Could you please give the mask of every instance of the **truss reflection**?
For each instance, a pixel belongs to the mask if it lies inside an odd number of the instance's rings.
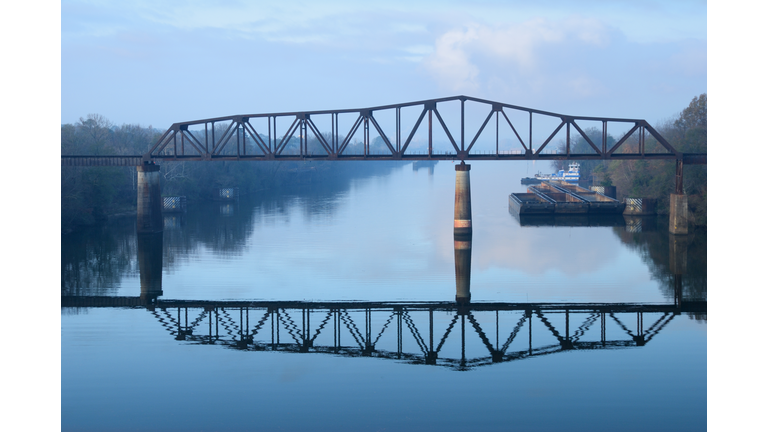
[[[122,307],[131,306],[147,309],[172,339],[194,344],[217,345],[237,350],[327,354],[349,357],[370,357],[418,364],[442,366],[457,370],[469,370],[477,367],[576,350],[593,350],[641,347],[649,343],[669,322],[682,313],[706,313],[706,302],[683,302],[671,305],[625,304],[489,303],[467,304],[448,302],[441,303],[303,302],[218,302],[159,300],[143,306],[131,305],[131,298],[137,303],[141,298],[97,297],[62,297],[62,307]]]

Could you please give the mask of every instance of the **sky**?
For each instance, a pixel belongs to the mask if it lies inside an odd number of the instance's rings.
[[[366,2],[337,0],[327,1],[141,1],[63,0],[61,5],[61,124],[74,123],[90,114],[100,114],[116,125],[135,124],[165,129],[175,122],[240,114],[361,108],[460,95],[464,95],[563,114],[647,119],[654,126],[675,116],[697,95],[707,92],[707,1],[605,0],[473,1],[408,1]]]

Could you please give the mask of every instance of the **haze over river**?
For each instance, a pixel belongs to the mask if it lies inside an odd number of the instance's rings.
[[[666,217],[606,223],[520,220],[508,210],[508,194],[525,191],[520,178],[552,170],[549,163],[473,162],[470,170],[473,229],[471,244],[471,305],[456,306],[458,253],[453,239],[454,163],[446,162],[418,169],[410,163],[360,162],[376,168],[376,174],[241,197],[237,202],[191,202],[186,214],[166,214],[163,235],[138,239],[133,218],[116,219],[105,226],[62,235],[62,302],[72,296],[138,298],[162,291],[156,304],[93,307],[86,303],[61,309],[61,430],[221,431],[544,430],[675,430],[707,430],[707,312],[671,312],[675,304],[707,301],[706,232],[696,231],[684,237],[683,263],[672,258]]]

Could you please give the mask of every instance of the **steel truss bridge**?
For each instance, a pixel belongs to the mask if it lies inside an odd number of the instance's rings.
[[[675,159],[680,164],[706,164],[706,154],[681,153],[644,120],[565,115],[465,96],[455,96],[369,108],[238,115],[174,123],[144,155],[118,156],[62,155],[62,165],[138,165],[163,161],[263,160],[572,160]],[[480,125],[469,126],[464,109],[468,103],[485,118]],[[589,153],[572,153],[571,137],[582,137],[590,147]],[[620,126],[625,130],[612,146],[608,146],[609,126]],[[500,149],[500,132],[509,134],[517,149]],[[427,136],[426,149],[414,150],[414,138],[419,131]],[[448,150],[435,148],[435,132],[450,143]],[[597,140],[590,137],[584,130],[598,125],[602,136]],[[654,152],[646,152],[646,139],[650,135],[655,141]],[[552,144],[555,137],[565,135],[565,149]],[[488,131],[495,136],[495,149],[487,149],[490,140],[483,133]],[[548,136],[544,141],[534,143],[534,136]],[[413,115],[403,116],[404,110]]]
[[[544,356],[575,350],[622,349],[647,345],[673,318],[682,313],[706,314],[706,301],[681,301],[677,297],[673,305],[590,303],[480,303],[464,304],[452,302],[413,303],[391,302],[301,302],[193,301],[149,299],[141,297],[62,297],[61,307],[93,307],[144,308],[153,315],[172,340],[205,345],[218,345],[237,350],[327,354],[348,357],[370,357],[416,364],[441,366],[456,370],[467,370],[482,366]]]

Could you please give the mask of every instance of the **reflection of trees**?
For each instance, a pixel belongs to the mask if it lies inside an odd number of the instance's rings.
[[[61,285],[62,295],[103,295],[114,291],[123,277],[129,274],[135,274],[138,270],[136,261],[137,253],[137,246],[134,221],[129,219],[122,219],[101,227],[87,229],[62,236],[61,255]]]
[[[326,218],[333,215],[339,204],[339,196],[349,190],[354,181],[387,174],[402,164],[395,162],[379,162],[373,163],[345,161],[341,162],[326,162],[324,167],[345,166],[339,173],[320,175],[310,183],[260,192],[254,195],[240,197],[239,201],[204,202],[195,206],[194,210],[186,214],[165,214],[166,227],[163,236],[163,269],[173,269],[179,258],[188,256],[204,247],[221,256],[235,256],[242,253],[260,218],[267,215],[288,217],[297,206],[308,221],[318,217]],[[114,291],[124,276],[137,273],[137,239],[135,229],[135,218],[128,217],[113,221],[100,227],[91,227],[62,236],[62,250],[61,273],[62,295],[105,295]]]
[[[650,218],[643,221],[643,231],[634,233],[626,231],[623,227],[615,227],[614,231],[624,244],[634,251],[638,252],[643,260],[649,267],[653,278],[659,281],[662,294],[669,299],[674,299],[675,281],[675,276],[670,263],[670,235],[668,231],[668,219],[665,215],[657,218]],[[707,236],[706,229],[699,229],[686,236],[687,248],[685,255],[685,271],[682,275],[682,300],[707,300]],[[706,315],[694,318],[706,320]]]

